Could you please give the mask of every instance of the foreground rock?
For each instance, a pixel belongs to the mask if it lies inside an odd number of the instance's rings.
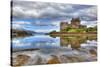
[[[15,64],[13,65],[15,66],[19,66],[23,65],[27,63],[30,57],[31,56],[23,55],[17,55]]]
[[[68,63],[83,62],[87,62],[96,61],[97,59],[97,53],[96,48],[91,48],[85,49],[87,48],[81,48],[77,50],[75,48],[74,50],[70,49],[63,48],[63,49],[58,48],[56,49],[44,49],[29,51],[23,51],[17,52],[13,52],[12,58],[13,62],[12,64],[15,66],[30,65],[34,65],[49,64],[55,64],[64,63]]]

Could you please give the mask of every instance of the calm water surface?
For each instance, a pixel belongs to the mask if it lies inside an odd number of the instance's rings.
[[[13,38],[12,43],[12,47],[13,51],[12,54],[13,60],[12,58],[13,62],[13,66],[14,65],[19,62],[19,59],[17,62],[16,58],[17,56],[17,60],[19,55],[27,56],[31,57],[29,59],[31,60],[26,60],[27,61],[25,64],[20,64],[23,65],[29,65],[44,64],[49,64],[64,63],[79,62],[94,61],[98,60],[97,59],[97,40],[96,36],[91,37],[89,36],[71,36],[61,37],[63,36],[59,37],[52,37],[48,35],[36,35],[32,36],[26,37],[21,37]],[[39,50],[23,51],[21,51],[26,49],[39,49]],[[23,57],[24,61],[25,59]]]
[[[24,49],[37,48],[41,48],[39,49],[44,48],[60,48],[65,47],[74,48],[78,48],[87,46],[90,47],[98,45],[97,44],[97,42],[96,37],[91,37],[83,36],[77,37],[79,36],[75,37],[68,36],[66,37],[57,37],[53,38],[55,37],[51,37],[48,35],[34,35],[36,36],[23,37],[13,38],[12,43],[13,50],[14,49]]]

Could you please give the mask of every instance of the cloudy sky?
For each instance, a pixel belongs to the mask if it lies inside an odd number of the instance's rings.
[[[45,31],[43,32],[48,32],[54,30],[60,31],[59,30],[59,25],[61,21],[66,21],[70,23],[71,18],[76,17],[80,17],[81,21],[81,24],[86,25],[89,27],[91,26],[95,26],[97,23],[96,24],[97,18],[97,6],[93,5],[87,5],[71,4],[55,3],[40,2],[28,1],[19,1],[13,0],[12,9],[11,7],[12,11],[12,17],[13,21],[12,19],[13,28],[20,29],[32,30],[34,31],[41,32]]]

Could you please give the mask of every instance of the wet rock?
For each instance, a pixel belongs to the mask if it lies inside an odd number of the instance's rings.
[[[49,60],[48,60],[47,64],[59,64],[60,62],[58,57],[53,55],[51,56],[53,57]]]
[[[92,55],[97,56],[97,52],[96,51],[91,49],[90,52]]]
[[[85,60],[85,58],[81,56],[77,55],[78,56],[71,56],[63,55],[59,57],[61,58],[60,59],[62,63],[70,63],[77,62],[81,62]]]
[[[37,60],[33,60],[36,61],[35,64],[38,65],[42,64],[42,58],[39,56],[37,56]]]
[[[23,65],[27,63],[30,57],[31,56],[24,55],[20,54],[22,55],[17,55],[16,60],[16,62],[14,66],[19,66]]]
[[[67,57],[66,55],[61,55],[60,58],[59,58],[61,63],[69,63],[70,61]]]
[[[93,50],[90,50],[91,55],[91,59],[94,61],[97,61],[97,51]]]
[[[84,62],[85,61],[85,57],[84,57],[80,55],[74,58],[78,59],[77,60],[77,62]]]
[[[49,51],[45,51],[48,49],[43,49],[41,52],[41,50],[33,51],[29,51],[15,52],[13,54],[13,63],[16,67],[17,66],[25,65],[23,66],[28,65],[33,65],[48,64],[54,64],[65,63],[69,63],[82,62],[86,62],[95,61],[97,58],[97,54],[96,49],[89,49],[81,48],[77,50],[76,49],[72,50],[62,49],[49,49],[47,50]]]

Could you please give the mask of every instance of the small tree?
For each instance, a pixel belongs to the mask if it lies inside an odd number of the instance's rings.
[[[72,29],[70,26],[66,28],[66,31],[68,31]]]

